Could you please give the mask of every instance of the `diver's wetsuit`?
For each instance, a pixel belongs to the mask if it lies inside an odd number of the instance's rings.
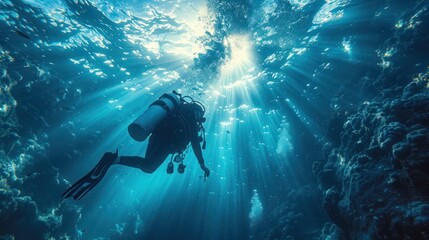
[[[178,108],[169,114],[167,118],[162,121],[156,128],[150,137],[145,157],[133,156],[121,156],[120,159],[119,164],[141,169],[143,171],[147,173],[152,173],[162,164],[169,154],[180,152],[186,149],[187,145],[191,142],[194,151],[200,164],[204,162],[202,156],[198,134],[200,129],[194,112],[191,107],[191,104],[182,104],[178,106]]]
[[[188,103],[182,103],[174,110],[158,125],[151,135],[146,152],[145,158],[136,156],[124,156],[118,157],[118,150],[116,153],[106,152],[96,166],[88,173],[80,179],[61,195],[65,198],[73,197],[76,201],[80,199],[99,183],[104,176],[111,165],[116,163],[140,169],[145,172],[150,173],[154,172],[163,162],[169,154],[180,152],[186,149],[187,145],[191,142],[193,150],[202,169],[205,173],[204,177],[208,177],[210,173],[209,169],[205,166],[199,139],[198,134],[200,127],[195,109],[196,104]]]

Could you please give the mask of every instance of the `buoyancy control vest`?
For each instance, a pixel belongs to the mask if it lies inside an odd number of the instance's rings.
[[[203,151],[206,147],[205,130],[203,125],[202,125],[205,120],[204,115],[206,110],[203,104],[195,100],[189,96],[183,96],[175,91],[171,93],[166,93],[162,95],[159,99],[151,104],[146,111],[142,114],[132,123],[128,127],[128,131],[131,137],[137,141],[144,141],[157,127],[164,120],[173,112],[179,109],[179,104],[184,104],[191,103],[199,105],[201,107],[202,113],[197,120],[197,123],[199,127],[198,131],[201,131],[200,140],[203,144],[202,147]],[[190,98],[190,102],[186,101],[186,98]],[[184,123],[183,116],[180,120]],[[187,135],[189,138],[189,132],[185,135]]]

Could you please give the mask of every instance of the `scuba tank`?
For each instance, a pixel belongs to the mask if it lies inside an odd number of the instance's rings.
[[[201,134],[199,137],[201,142],[203,142],[202,149],[204,150],[206,146],[205,130],[202,124],[205,120],[204,115],[206,110],[204,106],[201,102],[195,101],[191,96],[183,96],[175,91],[171,93],[165,93],[156,101],[151,104],[146,111],[142,114],[133,122],[128,127],[128,132],[133,139],[137,141],[144,141],[170,112],[172,111],[181,104],[196,104],[200,106],[202,111],[201,116],[197,117],[197,123],[200,128]],[[174,159],[174,162],[179,163],[178,170],[179,174],[184,172],[186,166],[183,162],[188,148],[186,148],[186,152],[180,151]],[[168,164],[167,173],[172,174],[174,169],[173,158],[174,154],[172,154],[172,158]],[[190,99],[190,101],[186,101],[186,97]]]
[[[170,112],[180,104],[181,100],[180,96],[173,92],[174,93],[166,93],[162,95],[159,99],[151,104],[146,111],[142,114],[132,123],[128,127],[128,131],[130,135],[134,140],[139,141],[144,141],[152,132],[155,128],[168,114]]]

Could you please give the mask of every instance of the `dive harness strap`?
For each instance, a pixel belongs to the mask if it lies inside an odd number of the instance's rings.
[[[205,129],[203,125],[201,124],[203,123],[200,123],[201,125],[200,124],[202,132],[202,136],[199,136],[203,138],[203,140],[202,149],[205,150],[206,148],[206,142]]]
[[[161,107],[168,112],[170,111],[169,107],[168,106],[165,102],[160,100],[157,100],[151,104],[150,107],[154,105],[157,105]]]
[[[173,97],[169,95],[164,93],[161,97],[160,99],[162,98],[166,98],[170,100],[175,106],[176,108],[178,105],[177,100]]]

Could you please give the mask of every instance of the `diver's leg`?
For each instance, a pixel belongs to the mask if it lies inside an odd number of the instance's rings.
[[[165,143],[169,142],[164,138],[152,135],[150,139],[149,138],[149,143],[146,151],[145,158],[136,156],[121,156],[119,159],[119,164],[131,167],[138,168],[147,173],[151,173],[155,171],[164,161],[167,156],[171,153],[169,145]]]
[[[153,173],[163,162],[168,155],[168,152],[167,154],[163,153],[160,152],[160,153],[156,155],[152,155],[152,157],[150,158],[145,158],[137,156],[122,156],[119,158],[119,162],[118,164],[124,165],[130,167],[137,168],[147,173]]]
[[[141,163],[145,161],[145,158],[137,156],[121,156],[120,155],[118,164],[119,164],[130,167],[141,169]]]
[[[168,136],[159,135],[153,134],[149,140],[148,148],[147,148],[145,156],[146,160],[142,169],[143,171],[152,173],[153,172],[161,165],[168,156],[168,155],[172,153],[172,149]]]
[[[155,171],[164,161],[168,156],[170,153],[165,149],[157,149],[160,150],[150,155],[150,157],[146,157],[145,161],[143,162],[141,166],[141,170],[147,173],[151,173]]]

